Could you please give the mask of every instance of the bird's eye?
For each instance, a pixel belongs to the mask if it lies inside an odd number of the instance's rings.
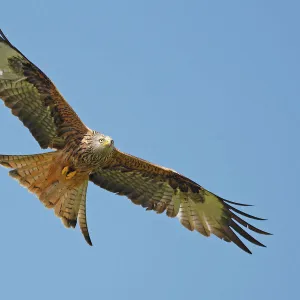
[[[100,138],[99,141],[101,143],[103,143],[104,139],[105,138]]]

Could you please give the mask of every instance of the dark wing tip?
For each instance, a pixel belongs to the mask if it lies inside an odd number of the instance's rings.
[[[262,231],[261,235],[262,234],[270,236],[273,236],[275,234],[267,232],[260,230]]]
[[[253,254],[252,253],[248,248],[239,238],[233,231],[229,226],[225,226],[222,231],[223,231],[227,238],[229,238],[229,240],[233,242],[241,249],[249,254]]]
[[[266,235],[273,235],[270,233],[262,230],[255,227],[247,222],[234,213],[237,213],[245,217],[253,219],[262,221],[266,219],[256,217],[239,210],[228,204],[229,203],[234,205],[247,206],[253,206],[234,202],[220,198],[219,199],[223,202],[224,208],[225,217],[224,222],[221,226],[224,234],[228,239],[236,244],[240,248],[246,252],[252,254],[251,252],[239,238],[236,234],[237,234],[244,238],[248,241],[258,246],[263,247],[267,247],[253,237],[240,226],[241,225],[256,233]]]
[[[8,42],[8,40],[1,29],[0,30],[0,38],[3,39],[3,40]]]
[[[236,221],[240,224],[254,232],[265,235],[272,235],[272,234],[257,228],[250,224],[244,220],[242,219],[238,216],[231,212],[231,219]]]
[[[8,44],[10,46],[19,52],[10,42],[6,36],[0,28],[0,40],[2,40]]]
[[[231,221],[229,226],[232,228],[239,234],[244,238],[250,242],[254,244],[262,247],[266,247],[265,245],[261,243],[257,240],[254,238],[248,233],[243,229],[236,223],[232,220]]]
[[[268,220],[267,219],[256,217],[252,215],[246,213],[242,211],[237,209],[226,203],[224,203],[224,204],[226,208],[235,212],[248,218],[249,218],[262,221]]]
[[[224,199],[220,197],[217,197],[226,203],[229,203],[235,205],[249,207],[254,205],[249,204],[245,204],[231,201]]]

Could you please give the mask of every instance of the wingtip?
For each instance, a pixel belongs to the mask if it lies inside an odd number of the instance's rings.
[[[227,203],[229,203],[235,205],[249,207],[255,206],[251,204],[247,204],[235,202],[221,198],[220,197],[221,200]]]
[[[247,250],[244,249],[245,252],[251,255],[253,254],[247,247]]]
[[[243,243],[239,245],[233,241],[237,246],[245,252],[251,255],[253,254],[245,244]]]
[[[9,42],[3,31],[0,29],[0,38],[1,38],[5,41],[9,43]]]
[[[252,219],[261,221],[265,221],[266,219],[261,218],[257,217],[254,216],[246,213],[242,211],[237,209],[226,203],[224,203],[225,207],[229,210],[230,210],[233,215],[234,215],[232,211],[233,211],[245,217]]]

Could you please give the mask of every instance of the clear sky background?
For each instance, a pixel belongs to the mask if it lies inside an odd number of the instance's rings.
[[[66,230],[50,209],[45,209],[34,196],[8,177],[6,169],[0,168],[1,190],[0,208],[1,212],[0,299],[231,299],[297,299],[299,295],[299,215],[300,145],[299,141],[300,111],[300,76],[299,1],[205,1],[201,0],[177,1],[152,0],[148,1],[1,1],[1,27],[13,44],[46,73],[88,126],[113,137],[117,147],[124,151],[176,170],[226,199],[256,205],[246,209],[249,213],[269,219],[253,224],[273,233],[273,237],[253,235],[268,246],[261,248],[246,242],[253,254],[249,256],[233,244],[226,243],[215,237],[206,238],[195,232],[190,232],[181,226],[178,220],[148,212],[126,199],[109,193],[90,183],[88,193],[88,223],[94,247],[87,246],[79,230]],[[8,109],[0,105],[0,152],[7,154],[28,154],[41,152],[37,143]]]

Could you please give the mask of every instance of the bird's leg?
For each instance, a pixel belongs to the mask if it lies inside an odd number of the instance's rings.
[[[76,170],[71,169],[69,166],[65,166],[62,170],[62,175],[65,175],[66,180],[72,179],[75,175],[77,173]]]

